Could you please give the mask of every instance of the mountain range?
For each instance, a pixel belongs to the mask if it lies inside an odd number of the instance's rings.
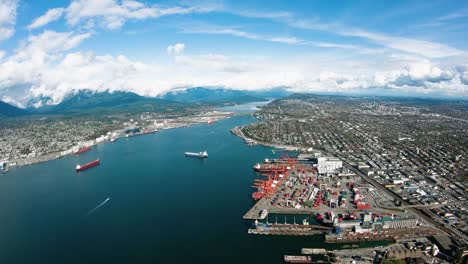
[[[15,117],[25,115],[29,113],[27,111],[9,104],[5,102],[1,101],[0,102],[0,117],[4,116],[5,117]]]
[[[195,88],[183,89],[171,91],[159,97],[166,100],[181,102],[199,103],[210,104],[228,104],[226,103],[235,104],[268,100],[264,97],[255,95],[249,92],[245,91],[227,89],[219,88],[215,88],[193,87]]]
[[[58,114],[62,115],[67,114],[100,114],[145,111],[159,111],[163,112],[172,111],[180,111],[192,107],[198,107],[201,105],[209,106],[231,104],[236,104],[259,101],[266,101],[268,95],[268,98],[275,97],[282,93],[284,94],[284,90],[258,92],[197,87],[187,89],[172,91],[156,98],[141,96],[131,92],[123,92],[119,91],[109,92],[95,92],[88,90],[81,90],[76,93],[67,95],[59,104],[53,105],[47,105],[51,98],[36,98],[29,101],[25,110],[0,101],[0,116],[14,117],[31,114]],[[42,105],[38,108],[32,107],[35,105]]]

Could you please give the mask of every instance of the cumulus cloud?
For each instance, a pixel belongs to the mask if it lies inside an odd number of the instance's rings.
[[[0,64],[0,95],[6,95],[11,94],[9,96],[24,99],[29,99],[35,95],[28,92],[28,89],[37,85],[42,85],[43,81],[42,77],[56,62],[61,60],[63,56],[63,52],[69,51],[81,43],[85,39],[89,37],[90,33],[78,34],[67,32],[44,31],[42,34],[30,36],[26,42],[17,49],[15,54],[5,58]],[[50,88],[52,92],[54,88]]]
[[[179,43],[172,45],[168,46],[166,50],[169,55],[177,55],[181,54],[184,50],[185,48],[185,44],[183,43]]]
[[[49,103],[57,104],[68,94],[83,89],[90,89],[96,91],[129,91],[148,96],[158,96],[174,89],[199,86],[210,86],[246,90],[255,90],[280,87],[286,87],[292,91],[305,92],[323,92],[356,93],[384,89],[397,95],[403,92],[410,94],[428,94],[467,97],[467,65],[456,67],[445,66],[428,60],[414,60],[401,62],[402,66],[380,71],[373,69],[374,65],[366,65],[364,61],[360,67],[368,67],[368,71],[352,71],[358,63],[342,64],[326,64],[331,58],[308,58],[306,63],[275,61],[270,58],[234,57],[221,54],[173,55],[173,62],[168,64],[148,64],[130,59],[124,56],[98,55],[91,52],[74,52],[69,50],[89,36],[75,33],[44,32],[40,35],[30,37],[26,46],[0,63],[0,95],[23,106],[31,98],[50,98]],[[44,39],[55,39],[48,44]]]
[[[288,60],[278,61],[271,57],[260,57],[244,55],[231,56],[213,53],[203,54],[187,54],[184,42],[168,46],[166,50],[172,61],[164,64],[149,64],[134,60],[122,55],[96,54],[92,52],[81,52],[74,49],[92,35],[88,33],[45,31],[39,34],[31,35],[9,56],[0,54],[0,97],[18,105],[27,105],[30,98],[47,98],[47,103],[57,104],[68,94],[83,89],[89,89],[95,91],[128,91],[147,96],[157,96],[174,89],[201,86],[221,87],[245,90],[254,90],[283,87],[300,92],[329,92],[350,93],[371,92],[381,89],[397,95],[402,93],[415,94],[456,96],[468,98],[468,66],[466,57],[458,56],[458,61],[426,58],[405,53],[389,57],[388,54],[369,54],[355,57],[331,56],[327,54],[314,54],[288,57]],[[351,45],[337,47],[332,43],[316,42],[309,45],[358,50],[358,46]],[[254,36],[264,37],[240,31],[232,31],[246,38]],[[285,38],[278,40],[293,45],[297,40]],[[37,100],[31,105],[40,106],[43,100]],[[135,3],[134,8],[138,8],[141,4]]]
[[[50,23],[51,22],[58,20],[62,15],[64,11],[64,8],[52,8],[54,9],[49,9],[45,14],[35,19],[28,27],[29,30],[36,29],[44,26]]]
[[[0,42],[10,38],[14,34],[15,30],[16,17],[17,1],[18,0],[3,0],[1,1],[0,2]]]
[[[1,97],[0,101],[2,101],[9,104],[16,106],[20,108],[25,108],[25,105],[19,102],[13,98],[9,96],[5,96]]]
[[[466,85],[468,85],[468,64],[463,64],[465,65],[459,65],[457,68],[457,69],[459,73],[461,82]]]
[[[89,33],[76,34],[72,32],[59,32],[47,30],[42,33],[38,35],[33,35],[28,38],[26,44],[17,49],[17,51],[13,58],[16,61],[26,60],[30,59],[39,60],[43,60],[47,57],[61,52],[69,50],[77,46],[84,40],[90,37],[92,35]]]

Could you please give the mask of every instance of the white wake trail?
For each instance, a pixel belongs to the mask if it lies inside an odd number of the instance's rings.
[[[97,206],[91,210],[87,213],[88,217],[90,215],[102,206],[107,203],[110,199],[111,198],[108,198],[105,200]]]

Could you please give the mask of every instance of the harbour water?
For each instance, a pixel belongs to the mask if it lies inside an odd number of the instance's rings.
[[[242,215],[252,206],[251,185],[254,174],[251,166],[267,157],[280,155],[272,153],[270,148],[259,146],[249,147],[228,131],[233,127],[256,121],[250,115],[242,115],[217,122],[212,125],[205,124],[164,131],[139,137],[123,139],[113,143],[99,145],[85,153],[20,168],[14,168],[7,174],[0,176],[0,263],[207,263],[282,263],[282,254],[299,254],[302,247],[339,248],[343,245],[326,245],[320,236],[302,237],[255,236],[246,234],[251,222],[242,221]],[[82,164],[98,158],[102,161],[100,165],[79,173],[74,172],[76,164]],[[185,158],[184,152],[208,150],[209,159]]]

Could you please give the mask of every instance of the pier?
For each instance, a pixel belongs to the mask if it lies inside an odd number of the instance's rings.
[[[339,235],[329,234],[325,235],[325,242],[330,243],[355,242],[368,241],[381,241],[385,240],[394,241],[401,238],[417,236],[419,237],[423,236],[426,237],[435,235],[439,233],[435,229],[428,227],[419,227],[415,228],[411,228],[394,230],[388,230],[371,233],[363,233],[359,234],[355,233],[346,233]]]
[[[243,219],[248,220],[261,220],[261,218],[260,216],[263,209],[269,209],[270,199],[266,197],[264,197],[257,202],[243,217]]]
[[[266,235],[279,235],[286,236],[284,235],[297,236],[305,236],[323,234],[323,231],[315,230],[292,229],[266,229],[268,230],[260,229],[249,229],[247,234]]]

